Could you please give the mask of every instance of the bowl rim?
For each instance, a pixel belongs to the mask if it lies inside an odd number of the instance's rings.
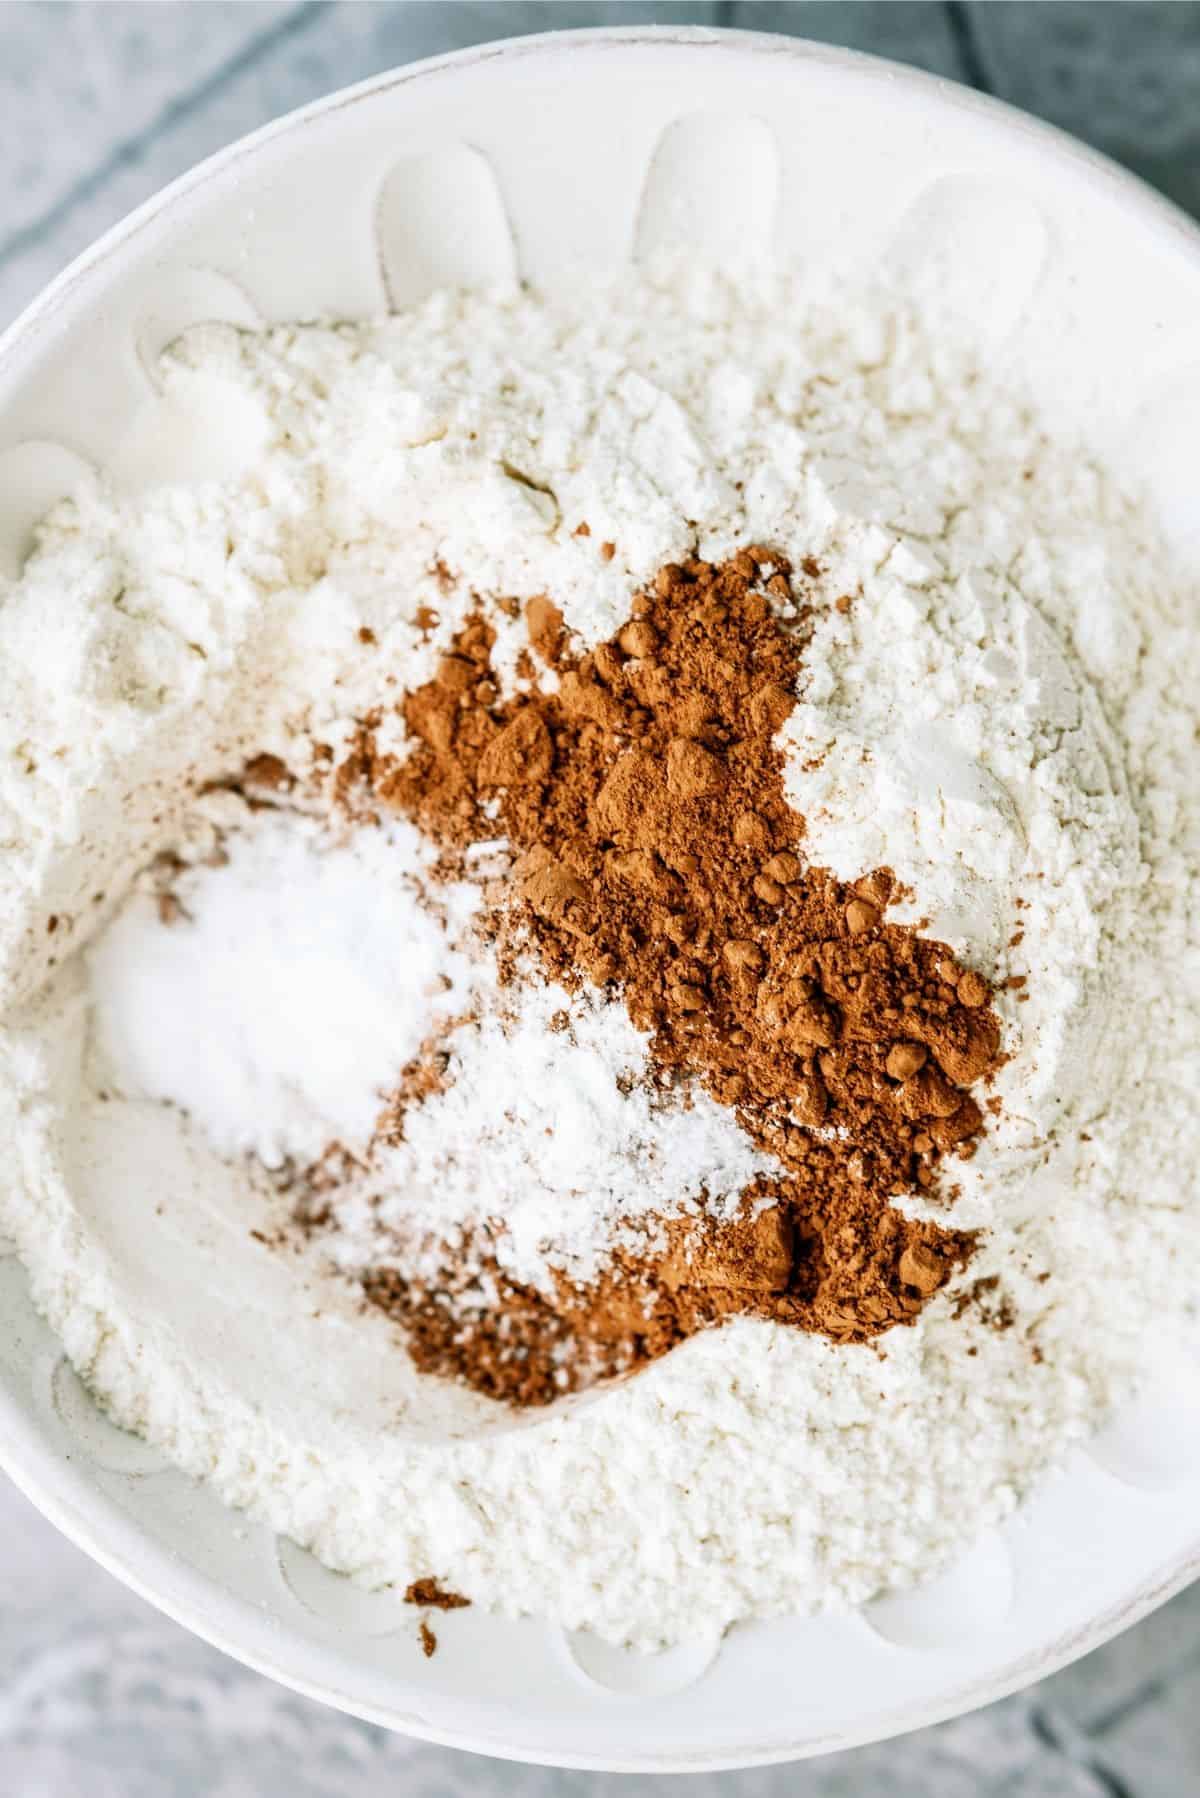
[[[646,25],[555,30],[495,40],[403,64],[338,89],[283,114],[199,161],[118,220],[36,293],[0,335],[0,366],[25,338],[48,324],[71,292],[172,205],[256,153],[268,143],[305,128],[311,122],[398,87],[466,67],[572,49],[700,49],[719,54],[729,51],[783,58],[823,66],[926,95],[961,112],[987,120],[1050,151],[1160,227],[1168,244],[1187,258],[1200,254],[1200,223],[1141,177],[1064,130],[1037,118],[1010,103],[946,77],[874,54],[784,34],[703,26]]]
[[[942,1722],[1003,1698],[1100,1646],[1200,1577],[1200,1525],[1193,1545],[1166,1560],[1125,1599],[1105,1606],[1092,1618],[993,1672],[935,1698],[916,1700],[867,1722],[823,1733],[809,1730],[784,1743],[734,1745],[714,1753],[606,1755],[540,1748],[473,1730],[441,1727],[422,1717],[355,1698],[335,1676],[313,1677],[281,1666],[278,1643],[287,1638],[240,1595],[217,1589],[211,1577],[178,1562],[169,1550],[147,1537],[118,1504],[36,1436],[0,1382],[0,1469],[63,1535],[157,1610],[232,1658],[296,1692],[353,1716],[425,1742],[528,1764],[613,1772],[702,1772],[771,1765],[882,1741]],[[1157,232],[1163,249],[1200,268],[1200,223],[1138,176],[1059,128],[1037,119],[1015,106],[950,79],[873,54],[783,34],[702,26],[616,26],[547,31],[499,39],[403,64],[319,97],[240,137],[172,180],[108,229],[37,293],[0,335],[0,374],[12,360],[35,350],[70,297],[173,205],[255,156],[265,145],[303,131],[310,123],[399,87],[481,64],[584,50],[698,51],[785,58],[902,90],[987,122],[1044,150]],[[307,1659],[331,1661],[336,1657],[306,1644]]]
[[[1040,1649],[1028,1651],[995,1672],[930,1699],[913,1701],[861,1724],[825,1732],[809,1730],[782,1744],[745,1744],[688,1756],[678,1753],[599,1754],[547,1748],[474,1729],[446,1728],[408,1710],[371,1703],[348,1693],[333,1672],[323,1678],[284,1668],[270,1644],[284,1634],[241,1596],[225,1590],[214,1603],[214,1581],[190,1567],[180,1565],[168,1549],[149,1539],[112,1496],[90,1486],[81,1505],[82,1476],[34,1438],[0,1385],[0,1467],[40,1513],[81,1550],[159,1612],[241,1664],[284,1687],[355,1718],[420,1741],[523,1764],[618,1773],[702,1773],[768,1766],[880,1743],[948,1721],[998,1701],[1059,1670],[1146,1617],[1200,1576],[1200,1538],[1190,1551],[1164,1562],[1128,1599],[1105,1606],[1087,1625],[1070,1629]],[[307,1644],[308,1659],[334,1661],[337,1655]],[[29,1469],[42,1462],[40,1481]]]

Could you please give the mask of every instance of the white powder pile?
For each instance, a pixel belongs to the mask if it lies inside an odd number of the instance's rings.
[[[172,1103],[185,1111],[221,1155],[255,1154],[267,1167],[316,1160],[332,1140],[365,1145],[385,1098],[407,1063],[442,1021],[469,1007],[476,971],[468,952],[454,942],[472,911],[477,891],[466,885],[434,887],[424,876],[436,852],[403,820],[363,827],[330,844],[319,822],[294,813],[266,812],[224,837],[220,857],[187,867],[171,885],[168,911],[153,892],[136,892],[88,955],[101,1076],[122,1091]]]
[[[868,296],[819,315],[785,283],[750,294],[673,274],[562,312],[533,298],[437,298],[413,314],[357,327],[193,334],[165,368],[175,418],[190,393],[244,421],[226,480],[135,494],[98,487],[56,511],[23,578],[0,596],[0,648],[14,696],[0,724],[0,966],[9,994],[0,1100],[14,1155],[0,1187],[0,1225],[17,1237],[39,1303],[110,1413],[332,1565],[376,1584],[436,1573],[479,1602],[650,1645],[751,1616],[853,1602],[931,1574],[1001,1515],[1129,1388],[1147,1354],[1195,1353],[1199,788],[1194,778],[1195,594],[1164,558],[1146,521],[1070,443],[1056,448],[1031,413],[951,346]],[[310,745],[346,742],[350,717],[421,680],[474,603],[497,625],[503,678],[515,686],[519,631],[493,602],[551,593],[585,645],[622,622],[635,584],[695,550],[713,560],[750,541],[820,563],[802,691],[784,733],[792,801],[809,816],[810,851],[847,875],[889,861],[969,962],[1006,981],[1004,1111],[965,1170],[957,1218],[989,1232],[964,1280],[996,1276],[1013,1321],[1002,1331],[951,1292],[874,1345],[842,1347],[754,1320],[698,1337],[627,1384],[502,1431],[484,1402],[414,1377],[384,1318],[340,1311],[334,1283],[250,1239],[271,1209],[171,1112],[133,1096],[100,1102],[85,1042],[89,997],[77,960],[45,975],[93,932],[140,865],[177,841],[192,789],[257,750],[302,767]],[[555,1102],[556,1052],[534,1013],[463,1036],[445,1124],[481,1065],[497,1067],[495,1093],[463,1116],[459,1182],[478,1172],[498,1205],[511,1175],[509,1056],[543,1055],[545,1092],[525,1095],[524,1132]],[[550,1145],[533,1230],[608,1179],[611,1093],[571,1095],[588,1180]],[[614,1017],[575,1013],[574,1034],[618,1059]],[[678,1150],[641,1119],[635,1131],[651,1181]],[[392,1197],[423,1178],[433,1140],[409,1142]],[[740,1179],[735,1149],[717,1132],[691,1152]],[[287,1346],[283,1373],[254,1350],[262,1338]]]
[[[778,1171],[772,1159],[756,1151],[730,1112],[697,1088],[662,1094],[652,1090],[648,1039],[632,1025],[622,1005],[564,991],[535,979],[506,997],[505,1009],[459,1030],[448,1041],[447,1089],[405,1115],[404,1142],[375,1156],[374,1175],[333,1205],[339,1232],[332,1245],[340,1264],[353,1269],[398,1260],[411,1267],[413,1238],[452,1242],[461,1227],[486,1222],[499,1231],[489,1245],[501,1270],[517,1281],[552,1290],[553,1268],[584,1282],[597,1276],[615,1246],[654,1249],[662,1238],[647,1225],[700,1207],[716,1218],[736,1213],[741,1192],[757,1174]]]

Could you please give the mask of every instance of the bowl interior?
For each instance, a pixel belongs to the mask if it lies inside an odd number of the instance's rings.
[[[19,568],[34,520],[91,464],[132,483],[146,477],[134,420],[154,415],[154,354],[187,324],[361,315],[412,302],[439,285],[524,279],[553,290],[684,241],[697,258],[867,271],[884,265],[972,325],[995,364],[1036,385],[1049,410],[1117,464],[1137,467],[1182,551],[1200,553],[1193,470],[1200,464],[1200,236],[1165,204],[1069,140],[952,87],[869,60],[770,37],[621,31],[519,41],[412,67],[294,115],[204,166],[106,237],[0,341],[0,567]],[[100,1417],[32,1307],[22,1267],[0,1243],[0,1459],[33,1499],[79,1543],[158,1605],[232,1653],[323,1700],[407,1731],[515,1758],[618,1768],[697,1768],[789,1758],[881,1736],[961,1710],[1045,1673],[1159,1602],[1200,1568],[1200,1414],[1153,1393],[936,1585],[849,1616],[754,1625],[653,1658],[626,1654],[549,1626],[462,1612],[439,1621],[440,1653],[423,1659],[409,1613],[386,1595],[367,1595],[219,1502]]]

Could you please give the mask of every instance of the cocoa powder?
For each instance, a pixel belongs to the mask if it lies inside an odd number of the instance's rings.
[[[971,1251],[968,1235],[904,1218],[889,1202],[899,1192],[946,1191],[939,1164],[972,1151],[985,1117],[970,1090],[1000,1065],[1000,1034],[988,983],[941,944],[886,918],[895,882],[882,868],[848,886],[804,858],[804,822],[786,803],[775,733],[794,705],[806,634],[783,558],[755,547],[719,567],[696,561],[663,569],[613,639],[582,655],[569,654],[561,617],[547,598],[530,601],[526,616],[533,652],[557,672],[557,688],[499,702],[490,667],[491,628],[477,616],[462,629],[434,679],[403,701],[414,749],[402,763],[377,754],[369,725],[338,775],[347,802],[364,791],[411,816],[451,854],[502,830],[519,856],[515,885],[493,922],[505,966],[533,946],[547,974],[569,986],[584,980],[619,994],[666,1075],[700,1081],[785,1170],[748,1191],[735,1221],[675,1219],[653,1254],[617,1254],[601,1282],[584,1289],[562,1281],[555,1300],[497,1277],[500,1304],[468,1314],[469,1295],[451,1267],[431,1286],[382,1269],[365,1280],[367,1295],[406,1325],[418,1365],[527,1404],[641,1365],[700,1329],[735,1314],[756,1315],[844,1340],[863,1340],[914,1317]]]
[[[409,1583],[403,1598],[406,1604],[419,1606],[427,1613],[430,1609],[444,1611],[468,1607],[472,1601],[463,1596],[443,1588],[435,1577],[427,1576]],[[418,1638],[424,1656],[430,1659],[438,1650],[438,1639],[425,1614],[419,1619]]]
[[[470,1607],[471,1600],[462,1595],[443,1587],[435,1576],[424,1576],[410,1583],[404,1593],[404,1603],[444,1611]]]

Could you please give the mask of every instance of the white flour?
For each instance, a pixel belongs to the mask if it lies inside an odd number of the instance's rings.
[[[1077,452],[1048,445],[1033,419],[948,349],[872,303],[801,319],[792,295],[676,281],[608,296],[569,319],[531,300],[436,299],[413,315],[355,329],[196,334],[167,367],[176,417],[226,394],[245,424],[227,483],[122,497],[99,489],[53,515],[24,579],[2,597],[0,645],[14,698],[0,726],[0,815],[8,848],[0,893],[0,958],[12,996],[1,1103],[16,1157],[0,1207],[73,1361],[116,1418],[335,1566],[377,1583],[433,1572],[479,1601],[650,1645],[745,1616],[851,1602],[928,1575],[1002,1515],[1134,1379],[1147,1349],[1193,1348],[1198,1005],[1194,597],[1161,559],[1148,528]],[[347,715],[380,699],[380,670],[419,681],[472,599],[552,593],[585,642],[604,636],[624,617],[632,584],[694,543],[710,557],[755,540],[822,563],[789,783],[818,855],[848,873],[890,860],[965,954],[995,976],[1028,975],[1028,1001],[1006,1000],[1005,1114],[970,1167],[958,1216],[991,1227],[968,1278],[997,1274],[1016,1321],[1002,1332],[945,1296],[875,1346],[839,1347],[755,1321],[699,1337],[625,1386],[507,1430],[481,1400],[414,1377],[382,1317],[357,1317],[315,1265],[287,1263],[248,1237],[271,1204],[161,1105],[93,1097],[86,1053],[87,992],[75,963],[31,1006],[20,1006],[152,853],[177,834],[184,784],[225,772],[244,752],[340,741]],[[502,634],[500,665],[515,680],[516,630]],[[419,605],[439,614],[430,638],[415,627]]]

